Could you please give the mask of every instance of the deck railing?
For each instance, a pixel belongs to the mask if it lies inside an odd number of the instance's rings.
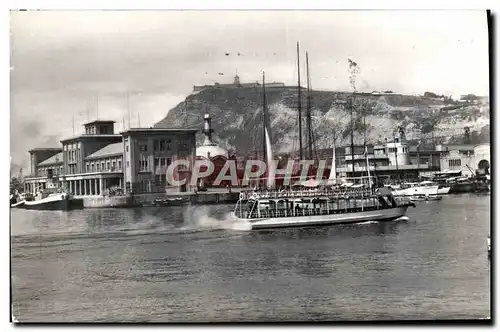
[[[285,190],[253,191],[241,192],[240,199],[270,199],[304,197],[338,196],[339,197],[343,196],[364,198],[373,195],[373,190],[366,188],[358,188],[354,189],[344,188],[340,188],[338,189],[328,189],[306,190]]]

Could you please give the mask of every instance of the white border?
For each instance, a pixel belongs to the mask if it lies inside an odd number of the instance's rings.
[[[9,18],[8,9],[22,8],[73,9],[210,9],[315,9],[442,9],[485,9],[489,8],[498,13],[499,1],[487,0],[463,1],[452,0],[448,1],[426,0],[416,1],[394,1],[384,0],[372,1],[368,0],[320,1],[305,0],[301,1],[294,0],[282,1],[220,0],[209,3],[202,0],[185,0],[155,1],[147,0],[135,1],[125,0],[112,2],[99,0],[75,1],[20,1],[1,2],[5,9],[0,16],[3,27],[0,38],[5,48],[1,55],[2,86],[4,93],[1,99],[4,111],[7,115],[7,119],[0,122],[1,128],[0,132],[4,138],[2,142],[7,150],[10,150],[9,119],[10,114],[9,99]],[[4,203],[2,207],[6,219],[2,221],[4,242],[2,241],[5,252],[1,257],[3,266],[9,268],[9,232],[8,225],[9,207]],[[2,273],[1,304],[3,317],[2,321],[4,325],[8,321],[9,309],[9,296],[8,287],[10,283],[7,272]],[[3,175],[2,180],[3,193],[7,196],[7,176]],[[4,161],[1,165],[3,174],[8,174],[10,166]],[[493,147],[500,146],[500,142],[495,141]],[[259,326],[253,328],[260,331],[265,328]],[[356,330],[366,329],[369,327],[355,327]],[[495,94],[497,106],[499,101],[497,92]],[[439,330],[443,327],[438,326],[430,330]],[[495,38],[497,45],[499,37],[497,32]],[[6,329],[13,329],[12,325],[8,324]],[[97,327],[96,330],[104,330],[104,327]],[[132,329],[141,330],[141,327],[132,327]],[[498,239],[496,231],[493,239]],[[497,16],[496,25],[500,22]],[[282,326],[287,329],[293,326]],[[3,202],[8,202],[5,196]],[[188,329],[198,329],[196,326]],[[493,245],[496,245],[497,241],[493,241]],[[493,169],[497,165],[493,163]],[[63,330],[71,328],[67,326]]]

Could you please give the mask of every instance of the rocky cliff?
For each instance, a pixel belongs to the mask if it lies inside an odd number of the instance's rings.
[[[337,146],[350,142],[351,104],[353,111],[354,142],[362,144],[365,134],[368,143],[376,144],[392,139],[393,133],[399,127],[405,128],[407,138],[411,140],[420,139],[424,144],[441,143],[462,143],[465,139],[465,127],[470,129],[469,139],[471,143],[489,142],[489,99],[481,98],[474,102],[460,102],[445,98],[431,98],[427,97],[391,94],[378,95],[358,94],[352,99],[350,93],[329,91],[313,91],[311,95],[312,123],[316,148],[330,147],[335,140]],[[202,129],[204,112],[210,113],[217,143],[226,148],[235,150],[240,154],[262,149],[262,117],[263,97],[262,90],[257,88],[209,88],[190,95],[170,111],[164,119],[157,123],[154,127],[193,127]],[[298,147],[298,90],[292,87],[266,88],[266,98],[271,120],[272,141],[275,150],[282,152],[296,151]],[[302,109],[304,114],[308,100],[304,89],[301,98]],[[306,126],[304,117],[303,128]]]

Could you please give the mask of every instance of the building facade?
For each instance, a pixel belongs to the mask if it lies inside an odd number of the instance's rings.
[[[85,134],[62,140],[62,148],[48,149],[34,149],[29,151],[31,156],[31,174],[25,178],[25,191],[34,194],[38,191],[45,189],[48,182],[52,182],[76,196],[84,196],[105,195],[112,191],[121,191],[134,193],[155,192],[163,192],[167,189],[166,178],[166,168],[173,160],[182,159],[194,160],[196,129],[170,129],[132,128],[120,134],[114,134],[114,121],[94,121],[84,125],[85,129]],[[189,175],[191,167],[186,170],[178,169],[176,175],[185,174]]]
[[[441,170],[460,171],[466,175],[474,175],[476,172],[489,175],[491,159],[491,148],[489,143],[475,145],[471,144],[455,145],[445,145],[447,144],[438,145],[436,148],[441,154],[440,162]]]

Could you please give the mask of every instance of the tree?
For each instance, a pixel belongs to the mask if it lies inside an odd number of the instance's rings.
[[[471,132],[469,127],[467,126],[465,127],[464,128],[464,144],[471,144]]]
[[[470,101],[478,100],[479,99],[476,95],[472,94],[468,94],[464,96],[462,96],[462,98],[463,100]]]

